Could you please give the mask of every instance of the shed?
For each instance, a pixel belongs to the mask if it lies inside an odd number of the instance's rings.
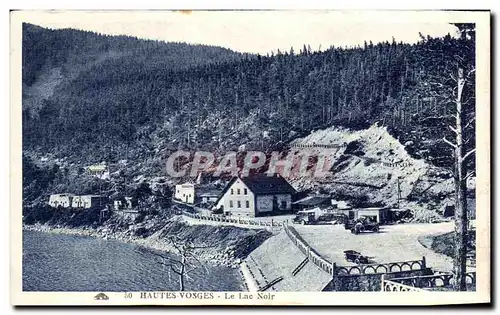
[[[326,207],[331,205],[331,199],[329,196],[325,195],[311,195],[296,201],[292,203],[293,207],[298,210],[311,209],[311,208],[320,207]]]
[[[354,214],[355,219],[358,219],[362,217],[367,217],[374,220],[380,224],[383,224],[387,222],[389,218],[389,209],[387,208],[383,208],[373,207],[371,208],[361,208],[355,209],[355,216]]]

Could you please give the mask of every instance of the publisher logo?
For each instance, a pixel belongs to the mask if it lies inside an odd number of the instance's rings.
[[[94,300],[109,300],[109,298],[106,294],[102,293],[98,293],[98,294],[94,296]]]

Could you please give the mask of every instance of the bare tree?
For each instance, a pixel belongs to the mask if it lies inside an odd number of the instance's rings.
[[[182,240],[178,237],[174,235],[167,238],[169,243],[175,251],[174,255],[166,255],[159,253],[153,252],[153,254],[163,259],[158,262],[170,268],[179,278],[179,291],[185,291],[186,285],[185,287],[186,280],[194,281],[189,274],[200,267],[207,273],[209,272],[204,263],[199,260],[196,256],[196,250],[205,248],[214,247],[210,246],[198,245],[194,243],[193,239]]]
[[[468,171],[468,160],[475,152],[475,147],[466,152],[466,145],[474,138],[474,134],[470,134],[470,128],[475,120],[475,115],[468,118],[468,112],[466,107],[474,105],[473,98],[464,99],[464,88],[469,85],[473,88],[475,68],[474,63],[471,64],[468,59],[461,56],[455,56],[456,60],[456,74],[450,74],[450,78],[455,84],[452,94],[454,98],[453,101],[456,109],[454,126],[450,125],[449,129],[453,132],[455,140],[450,142],[445,136],[442,140],[453,148],[454,156],[454,171],[453,171],[455,187],[455,247],[454,260],[455,290],[462,291],[466,291],[466,260],[467,254],[468,232],[467,193],[467,179],[474,174],[474,170]],[[461,35],[461,40],[466,40],[473,28],[469,25],[457,25]]]
[[[455,193],[455,235],[454,270],[455,290],[460,291],[466,290],[466,264],[468,236],[467,189],[467,179],[474,174],[472,159],[475,152],[475,131],[474,127],[475,117],[475,37],[474,24],[454,24],[458,29],[460,36],[457,46],[449,45],[444,47],[434,46],[431,41],[427,52],[429,55],[424,62],[430,67],[434,66],[441,70],[439,75],[432,75],[424,73],[419,79],[424,87],[425,98],[431,98],[437,102],[444,111],[442,116],[437,115],[432,118],[444,120],[447,132],[453,137],[451,141],[444,135],[443,140],[452,150],[453,160],[453,166],[451,170],[454,179]],[[453,114],[449,114],[451,107]]]
[[[466,270],[466,261],[467,241],[468,237],[467,232],[468,223],[467,208],[467,200],[466,196],[467,190],[467,178],[473,174],[473,171],[467,173],[466,163],[468,158],[475,153],[475,148],[465,153],[465,142],[471,138],[465,138],[465,130],[467,126],[464,121],[464,115],[462,93],[465,82],[467,79],[464,73],[464,69],[459,67],[457,71],[457,90],[455,103],[456,105],[456,118],[455,127],[449,126],[455,135],[455,143],[443,138],[444,141],[453,148],[454,152],[455,167],[453,172],[454,176],[455,190],[455,230],[456,234],[455,255],[455,283],[456,289],[461,291],[466,290],[465,278]],[[467,124],[471,124],[474,120],[470,120]]]

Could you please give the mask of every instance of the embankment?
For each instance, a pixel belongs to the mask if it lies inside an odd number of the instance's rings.
[[[274,291],[292,291],[315,292],[322,291],[325,286],[331,281],[331,276],[325,272],[308,260],[289,238],[283,230],[281,233],[266,240],[262,245],[257,248],[247,257],[242,265],[242,271],[250,291],[251,290]]]

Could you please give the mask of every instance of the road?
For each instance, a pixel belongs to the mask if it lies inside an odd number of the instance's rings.
[[[322,225],[310,226],[294,225],[299,234],[320,254],[328,260],[337,263],[337,265],[352,265],[344,259],[343,250],[355,250],[366,256],[375,263],[381,263],[411,260],[418,260],[425,256],[426,258],[427,266],[432,268],[436,271],[451,271],[453,267],[453,263],[452,259],[444,255],[438,254],[431,250],[426,248],[418,242],[418,237],[425,235],[441,234],[453,231],[453,222],[447,222],[435,224],[404,224],[385,226],[381,226],[380,233],[372,233],[368,232],[357,235],[352,234],[341,225]]]

